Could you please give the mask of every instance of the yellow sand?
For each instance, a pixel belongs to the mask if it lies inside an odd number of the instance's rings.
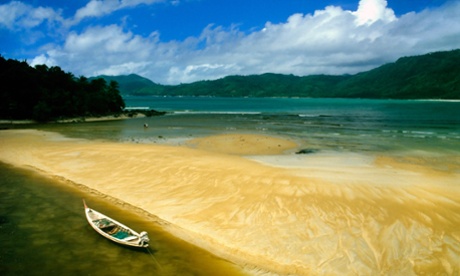
[[[431,159],[397,158],[388,156],[336,155],[275,155],[292,148],[294,144],[289,140],[249,135],[211,137],[190,142],[195,148],[142,144],[124,144],[67,139],[53,133],[30,130],[0,130],[0,161],[23,167],[32,167],[44,173],[65,178],[138,207],[164,220],[168,231],[223,257],[247,267],[252,274],[265,273],[303,275],[375,275],[379,274],[394,275],[435,274],[459,275],[460,269],[460,156],[450,156]],[[255,161],[237,154],[256,154],[260,155]]]

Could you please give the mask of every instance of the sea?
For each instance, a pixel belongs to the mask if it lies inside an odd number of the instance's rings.
[[[301,147],[319,152],[359,152],[404,154],[408,151],[414,152],[451,153],[460,151],[460,101],[416,100],[327,99],[317,98],[226,98],[204,97],[176,97],[128,96],[124,98],[127,109],[147,108],[166,112],[166,115],[122,121],[98,122],[83,124],[50,124],[39,127],[46,130],[55,131],[71,137],[91,139],[104,139],[120,142],[161,143],[179,143],[193,138],[223,133],[254,133],[279,136],[295,140]],[[149,128],[143,128],[145,123]]]
[[[295,141],[310,154],[372,154],[436,156],[440,157],[460,154],[460,101],[420,100],[319,99],[315,98],[241,98],[125,96],[126,108],[147,108],[166,112],[166,115],[111,121],[78,123],[11,125],[6,128],[30,128],[57,132],[69,137],[93,140],[106,140],[123,143],[181,144],[190,139],[224,133],[254,133],[278,136]],[[0,275],[11,275],[142,275],[242,275],[241,271],[234,265],[172,236],[148,219],[115,206],[108,200],[32,171],[0,163]],[[136,229],[149,231],[152,241],[152,252],[135,251],[118,246],[98,236],[85,221],[82,198],[96,209],[115,217]]]

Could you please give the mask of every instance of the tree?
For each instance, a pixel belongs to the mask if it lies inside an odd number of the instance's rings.
[[[40,121],[46,121],[55,119],[93,115],[99,116],[116,114],[121,112],[125,105],[121,96],[116,82],[111,82],[108,86],[104,79],[94,79],[90,83],[86,77],[75,78],[73,74],[63,71],[59,66],[48,67],[44,65],[37,65],[31,68],[25,61],[7,60],[0,56],[0,118],[11,119],[34,119]]]

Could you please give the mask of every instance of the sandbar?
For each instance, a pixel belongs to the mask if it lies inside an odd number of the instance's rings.
[[[296,147],[293,141],[248,134],[210,137],[192,141],[186,146],[119,143],[66,138],[56,133],[33,130],[1,130],[0,135],[0,161],[22,167],[32,168],[42,173],[68,180],[136,207],[156,216],[163,222],[166,229],[181,238],[242,266],[252,275],[337,275],[350,274],[369,275],[382,274],[395,275],[440,274],[454,275],[460,273],[460,156],[439,157],[434,162],[407,157],[321,154],[298,156],[289,151]]]

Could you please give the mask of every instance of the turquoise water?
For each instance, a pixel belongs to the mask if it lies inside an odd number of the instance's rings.
[[[145,107],[168,112],[165,116],[120,121],[83,124],[53,125],[45,125],[40,128],[57,131],[69,136],[90,139],[107,139],[115,141],[153,143],[159,143],[221,133],[257,133],[287,137],[296,140],[304,147],[327,151],[364,152],[386,152],[417,151],[454,153],[460,150],[460,102],[450,101],[367,100],[363,99],[324,99],[284,98],[217,98],[195,97],[125,97],[127,107]],[[144,123],[149,125],[148,129],[143,128]]]

